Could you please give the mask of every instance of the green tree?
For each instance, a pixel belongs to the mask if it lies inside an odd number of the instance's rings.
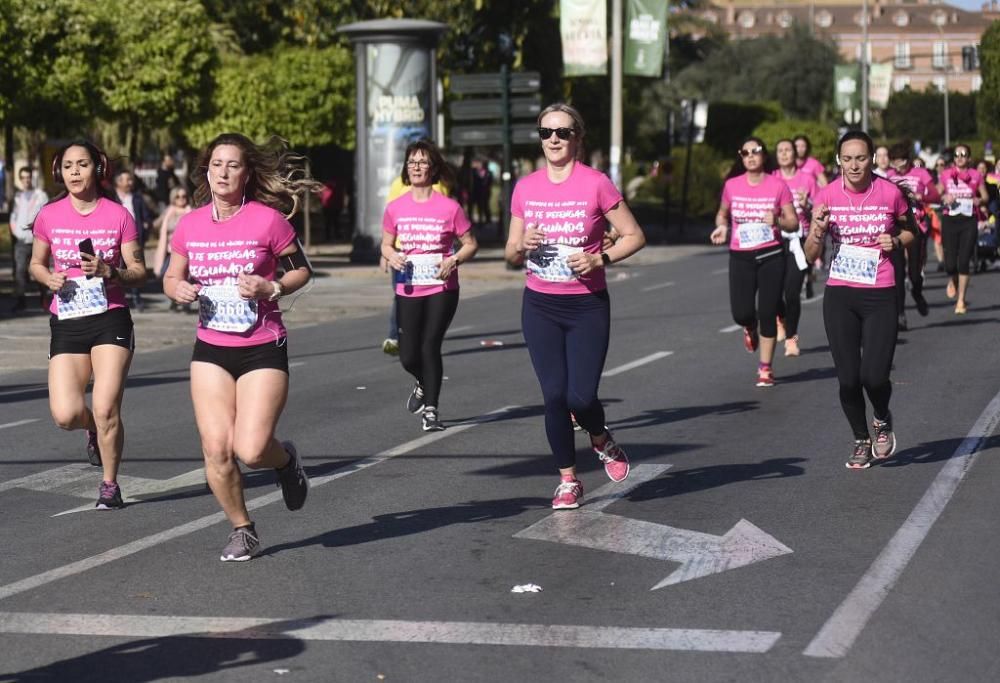
[[[913,91],[907,88],[891,95],[886,109],[883,114],[884,132],[888,138],[907,138],[920,141],[925,144],[942,145],[944,140],[944,95],[931,87],[922,92]],[[977,131],[976,118],[977,101],[975,95],[953,92],[949,92],[949,119],[950,137],[952,141],[974,137]]]
[[[332,143],[348,146],[354,143],[354,77],[353,56],[347,48],[335,46],[321,49],[278,47],[271,53],[248,56],[232,55],[224,57],[216,75],[216,87],[212,95],[212,113],[206,120],[186,125],[184,132],[191,144],[201,147],[221,132],[237,131],[255,139],[263,139],[273,134],[281,136],[297,147],[312,147]]]
[[[703,61],[691,65],[678,75],[674,85],[680,94],[710,101],[747,101],[751,102],[778,101],[787,115],[802,118],[819,118],[832,94],[832,66],[839,61],[836,45],[832,41],[810,35],[805,27],[795,25],[783,35],[772,35],[746,40],[735,40],[724,44],[710,53]]]
[[[979,128],[979,132],[982,137],[996,139],[1000,133],[1000,21],[994,21],[982,36],[979,48],[979,53],[982,81],[982,85],[977,97],[977,116]]]
[[[783,119],[762,123],[754,129],[753,134],[765,141],[767,147],[773,158],[777,141],[783,139],[793,139],[800,134],[808,137],[812,147],[812,155],[826,164],[833,162],[837,137],[837,131],[830,126],[814,120],[790,119]]]
[[[116,32],[109,65],[101,79],[101,101],[108,116],[124,124],[127,134],[126,147],[131,158],[136,160],[140,129],[177,128],[204,115],[208,108],[210,94],[214,89],[212,66],[217,58],[208,25],[208,18],[201,4],[192,1],[148,0],[138,3],[127,0],[114,0],[104,5],[107,19]]]

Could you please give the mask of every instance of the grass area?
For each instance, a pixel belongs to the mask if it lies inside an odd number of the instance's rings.
[[[11,253],[11,234],[9,228],[9,223],[0,223],[0,253]]]

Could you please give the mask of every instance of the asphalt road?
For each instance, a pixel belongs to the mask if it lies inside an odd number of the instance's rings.
[[[893,409],[900,450],[889,463],[860,472],[843,467],[851,446],[816,300],[804,304],[800,358],[777,358],[775,388],[754,387],[756,364],[730,326],[725,253],[700,251],[670,262],[614,269],[612,343],[601,391],[610,425],[634,462],[630,479],[613,486],[578,436],[586,500],[580,511],[553,513],[548,504],[557,481],[543,433],[540,397],[520,332],[520,291],[511,288],[464,299],[447,340],[441,414],[449,430],[426,436],[404,406],[411,384],[397,362],[377,351],[385,316],[321,323],[292,331],[291,391],[278,436],[295,438],[314,485],[303,511],[285,511],[271,472],[248,474],[246,491],[266,550],[250,563],[218,562],[229,529],[204,485],[189,393],[186,345],[136,355],[126,395],[127,446],[121,487],[134,502],[121,512],[93,512],[99,473],[86,465],[81,433],[61,433],[48,418],[43,369],[6,373],[0,396],[0,681],[550,681],[993,681],[999,679],[1000,585],[996,580],[1000,466],[997,329],[1000,276],[995,270],[973,278],[968,316],[954,317],[939,274],[929,275],[930,316],[920,319],[913,308],[895,358]],[[512,593],[522,584],[537,584],[542,592]]]

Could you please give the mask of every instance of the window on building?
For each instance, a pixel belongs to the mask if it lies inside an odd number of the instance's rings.
[[[904,10],[900,10],[893,14],[892,20],[895,25],[899,27],[904,27],[908,25],[910,20],[909,14]]]
[[[982,85],[982,79],[981,75],[977,74],[972,77],[971,82],[971,89],[973,92],[977,92],[981,89]]]
[[[897,92],[902,90],[910,86],[910,76],[896,76],[893,80],[893,90]]]
[[[933,45],[932,67],[936,69],[945,69],[949,68],[948,45],[946,41],[935,41]]]
[[[827,10],[821,10],[816,12],[814,21],[819,27],[826,28],[831,26],[833,22],[833,14]]]
[[[745,10],[740,12],[737,18],[739,25],[746,29],[750,29],[754,26],[756,21],[755,14],[749,10]]]
[[[862,60],[862,44],[858,43],[855,48],[855,59],[859,61]],[[870,64],[872,60],[872,47],[870,41],[867,46],[867,60]]]
[[[894,68],[907,69],[912,68],[912,64],[910,56],[910,42],[896,42],[895,47]]]
[[[783,28],[790,28],[794,21],[793,16],[787,10],[783,10],[779,12],[776,19],[779,26]]]
[[[932,79],[933,87],[940,92],[944,92],[947,86],[946,77],[942,76],[936,76]]]

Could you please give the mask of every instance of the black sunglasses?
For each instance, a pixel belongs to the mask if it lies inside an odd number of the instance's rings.
[[[567,140],[574,134],[574,129],[566,127],[554,128],[539,127],[538,130],[539,138],[542,140],[548,140],[554,132],[560,140]]]
[[[763,154],[763,147],[758,146],[749,150],[745,149],[739,149],[739,155],[744,158],[745,158],[751,155]]]

